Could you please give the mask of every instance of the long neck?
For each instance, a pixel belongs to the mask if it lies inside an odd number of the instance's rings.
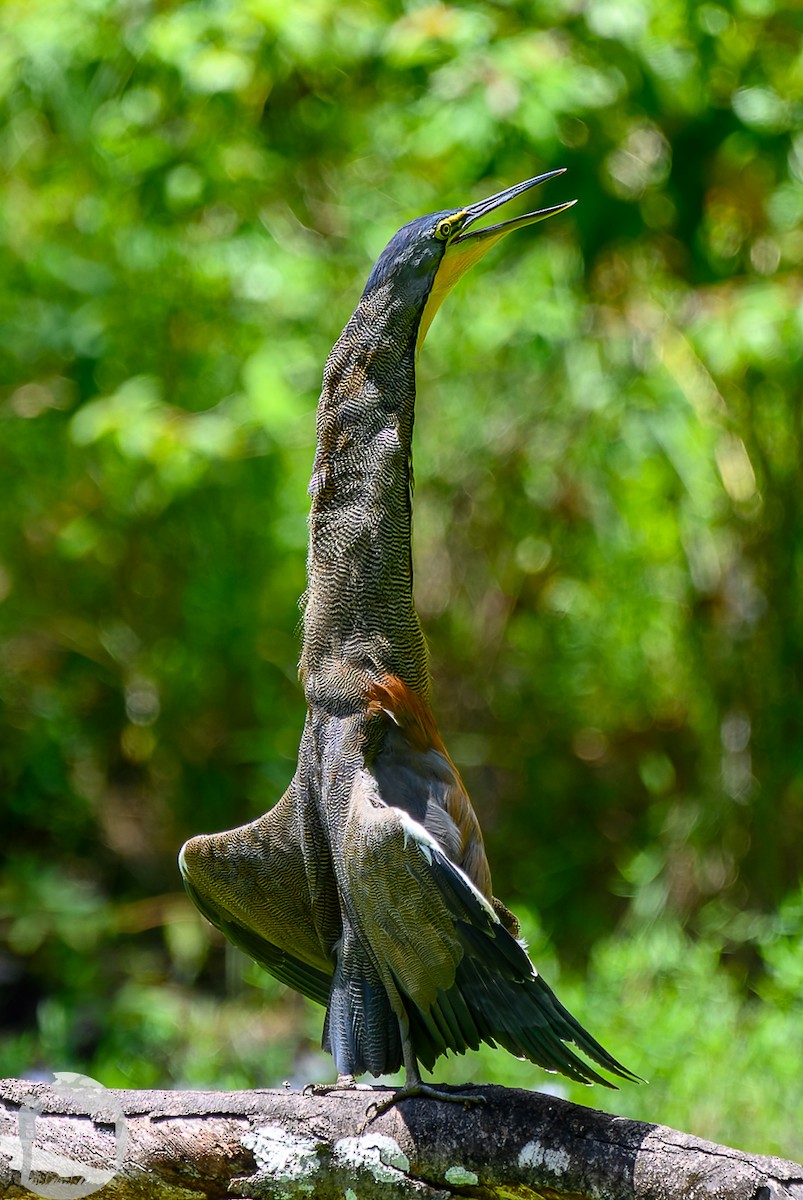
[[[429,691],[426,647],[413,603],[411,549],[411,449],[415,395],[415,349],[419,310],[387,286],[364,296],[326,362],[317,420],[318,443],[310,489],[312,495],[308,571],[301,670],[308,702],[341,714],[363,705],[368,683],[387,674],[397,675],[421,695]]]

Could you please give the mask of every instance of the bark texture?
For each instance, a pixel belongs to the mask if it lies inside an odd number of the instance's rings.
[[[481,1088],[486,1103],[467,1107],[424,1099],[407,1100],[376,1117],[368,1110],[372,1099],[390,1094],[380,1089],[311,1096],[283,1090],[238,1092],[98,1091],[9,1080],[0,1082],[0,1197],[30,1197],[31,1192],[64,1200],[93,1193],[100,1200],[192,1200],[233,1196],[352,1200],[471,1197],[475,1200],[583,1200],[803,1200],[803,1166],[777,1158],[754,1156],[665,1127],[612,1116],[540,1094],[494,1087]]]

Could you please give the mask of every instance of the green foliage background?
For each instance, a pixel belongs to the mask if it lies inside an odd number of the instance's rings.
[[[402,222],[560,165],[569,169],[543,199],[581,198],[570,214],[507,240],[451,296],[421,353],[416,451],[416,595],[431,645],[437,716],[485,826],[497,892],[527,917],[535,961],[597,1035],[652,1084],[610,1096],[561,1086],[562,1093],[758,1150],[803,1156],[803,891],[801,336],[803,332],[803,12],[768,1],[574,0],[402,4],[361,0],[7,0],[0,9],[0,156],[4,170],[0,243],[0,783],[5,847],[0,890],[0,1072],[82,1069],[110,1085],[241,1086],[325,1077],[332,1065],[315,1055],[321,1017],[221,945],[180,894],[174,856],[185,836],[250,820],[273,803],[291,775],[304,708],[296,677],[309,470],[321,367],[380,248]],[[494,1052],[444,1065],[442,1076],[541,1086],[540,1072]]]

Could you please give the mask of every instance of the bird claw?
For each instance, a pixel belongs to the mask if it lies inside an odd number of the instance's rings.
[[[485,1105],[487,1101],[484,1094],[446,1091],[420,1081],[405,1086],[399,1089],[386,1099],[381,1101],[372,1101],[365,1110],[364,1126],[402,1101],[413,1098],[428,1098],[453,1103],[462,1103],[464,1110],[474,1106]]]
[[[335,1083],[308,1083],[302,1090],[302,1096],[326,1096],[334,1092],[362,1090],[368,1086],[357,1083],[353,1076],[345,1074],[339,1075]]]

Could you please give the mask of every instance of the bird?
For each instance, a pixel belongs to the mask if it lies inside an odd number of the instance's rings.
[[[404,1068],[406,1082],[389,1103],[411,1096],[468,1100],[470,1095],[423,1082],[421,1073],[448,1052],[459,1054],[487,1043],[573,1080],[616,1087],[601,1071],[620,1079],[638,1081],[565,1008],[530,960],[515,915],[495,896],[478,817],[433,716],[427,646],[414,604],[411,548],[412,452],[417,356],[437,310],[462,275],[505,236],[571,208],[571,200],[483,226],[482,219],[563,172],[553,170],[504,189],[479,202],[426,214],[402,226],[378,257],[357,306],[326,361],[317,413],[317,443],[310,484],[309,544],[299,672],[307,707],[295,774],[282,798],[265,815],[236,829],[192,837],[182,848],[178,861],[187,891],[203,915],[271,975],[325,1007],[322,1046],[335,1060],[337,1087],[353,1087],[364,1072],[380,1077]]]

